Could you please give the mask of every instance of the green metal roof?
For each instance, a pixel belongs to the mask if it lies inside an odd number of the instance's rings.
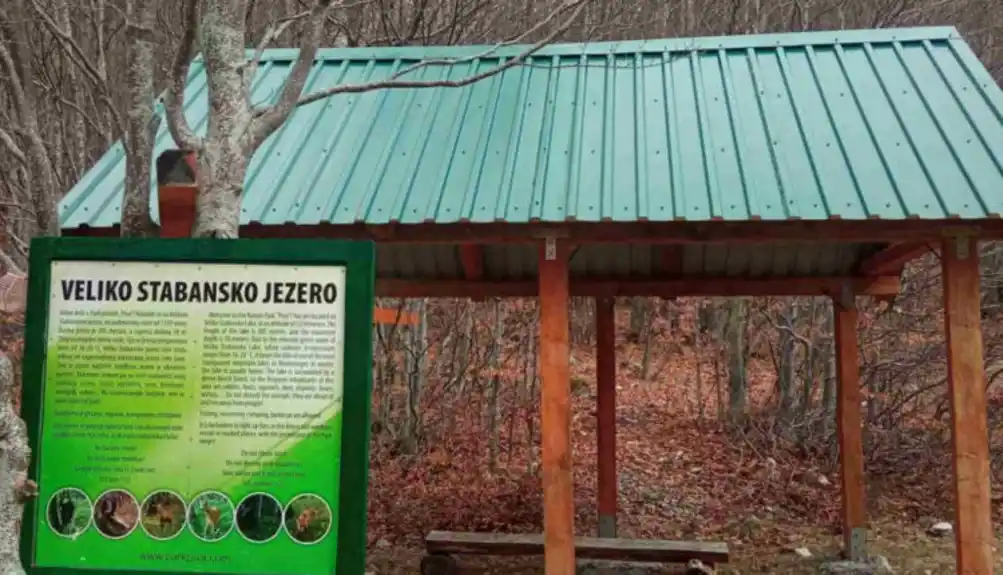
[[[510,222],[830,219],[982,218],[1003,212],[1003,93],[954,28],[916,28],[548,46],[523,65],[465,88],[402,89],[340,95],[299,108],[285,125],[257,151],[248,170],[242,217],[244,223],[335,223]],[[463,47],[322,49],[304,91],[309,93],[338,84],[375,81],[426,58],[470,58],[451,67],[426,67],[406,77],[424,80],[459,79],[494,67],[524,48]],[[124,171],[124,151],[117,144],[65,196],[59,209],[64,229],[118,224]],[[265,103],[276,96],[297,54],[293,49],[268,50],[253,86],[253,101]],[[186,113],[196,131],[205,132],[207,108],[205,68],[196,60],[188,83]],[[157,153],[175,146],[165,129],[157,141]]]

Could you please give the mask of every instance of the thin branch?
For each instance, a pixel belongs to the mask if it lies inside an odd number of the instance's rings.
[[[466,86],[493,76],[520,65],[565,32],[585,9],[590,0],[571,0],[533,28],[519,36],[522,38],[543,27],[562,13],[574,8],[574,13],[559,27],[517,56],[487,71],[459,80],[421,81],[399,80],[404,75],[419,69],[432,66],[452,66],[488,56],[500,47],[516,43],[518,40],[508,41],[497,45],[481,54],[461,59],[429,59],[403,69],[384,80],[361,84],[348,84],[337,86],[307,96],[297,101],[296,106],[301,106],[343,93],[358,93],[381,89],[414,89],[444,87],[455,88]]]
[[[187,121],[184,111],[184,94],[190,67],[190,62],[194,49],[196,32],[198,24],[198,14],[199,0],[186,0],[186,15],[184,35],[177,51],[171,73],[169,86],[164,95],[164,103],[170,132],[177,145],[183,149],[191,151],[200,150],[203,146],[202,140],[192,130]]]
[[[298,99],[314,62],[323,33],[327,13],[331,6],[333,0],[317,0],[309,12],[310,26],[305,35],[298,58],[289,74],[282,92],[274,105],[264,109],[263,113],[257,114],[251,125],[251,144],[253,150],[281,125],[297,105]]]
[[[28,168],[28,164],[27,159],[24,153],[16,143],[11,135],[2,127],[0,127],[0,143],[3,143],[6,148],[14,158],[26,168]]]
[[[80,115],[83,120],[94,130],[98,133],[103,133],[104,129],[96,123],[91,114],[89,114],[82,109],[80,105],[65,98],[60,96],[61,97],[57,97],[60,103],[73,109],[76,113]],[[113,104],[110,108],[114,109]],[[105,101],[103,97],[101,101]]]
[[[68,32],[64,30],[47,14],[45,10],[38,2],[38,0],[31,0],[32,7],[37,15],[40,16],[46,27],[60,42],[67,51],[76,65],[82,70],[89,75],[92,81],[98,86],[103,86],[107,83],[107,79],[95,68],[84,51]]]
[[[304,18],[312,15],[313,11],[307,10],[286,18],[280,19],[266,30],[252,58],[248,63],[244,71],[244,81],[245,93],[248,98],[250,97],[251,85],[256,74],[262,57],[266,49],[274,40],[278,38],[294,23]]]

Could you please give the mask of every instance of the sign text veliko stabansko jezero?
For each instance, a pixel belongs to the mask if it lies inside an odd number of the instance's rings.
[[[122,302],[136,301],[141,302],[213,303],[318,304],[333,304],[338,296],[338,289],[334,282],[258,282],[236,281],[227,282],[211,281],[150,281],[67,279],[61,281],[61,293],[64,301]]]

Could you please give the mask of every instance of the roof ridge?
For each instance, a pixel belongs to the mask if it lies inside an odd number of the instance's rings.
[[[961,36],[954,26],[930,26],[872,29],[823,30],[787,33],[770,33],[729,36],[707,36],[684,38],[659,38],[619,41],[552,43],[538,51],[535,57],[631,54],[700,51],[706,50],[793,47],[814,45],[863,44],[944,40]],[[429,58],[470,58],[482,55],[487,58],[501,58],[514,57],[531,47],[523,44],[501,46],[480,44],[476,45],[391,46],[334,48],[320,48],[316,59],[328,61],[351,60],[419,60]],[[262,61],[283,61],[297,59],[299,48],[273,48],[264,50]],[[255,51],[248,49],[247,53],[250,58]]]

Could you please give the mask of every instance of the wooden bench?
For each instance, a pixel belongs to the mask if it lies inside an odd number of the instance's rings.
[[[575,537],[575,555],[580,559],[645,562],[650,563],[686,563],[695,559],[708,566],[729,562],[728,545],[722,542],[694,542],[585,537]],[[454,575],[458,570],[452,555],[496,555],[515,556],[544,555],[544,538],[542,534],[504,534],[433,531],[425,539],[426,554],[421,563],[421,575]]]

